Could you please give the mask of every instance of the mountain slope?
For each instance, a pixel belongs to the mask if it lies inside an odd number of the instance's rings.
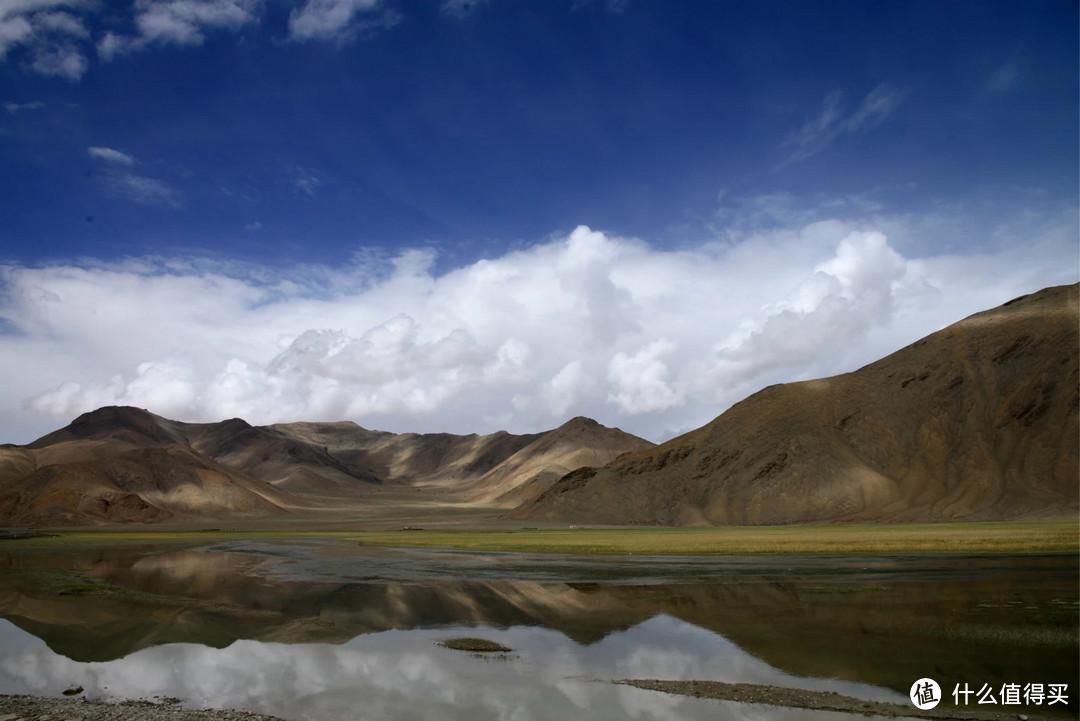
[[[589,418],[576,417],[558,428],[543,434],[513,454],[504,461],[461,489],[464,498],[489,502],[509,508],[536,497],[545,491],[565,474],[580,467],[602,465],[625,453],[644,450],[653,447],[652,443],[628,434],[616,428],[608,428]]]
[[[0,467],[0,525],[19,526],[89,525],[193,519],[277,516],[285,512],[286,508],[297,505],[295,498],[257,479],[217,463],[179,443],[153,447],[124,447],[117,441],[65,442],[44,448],[43,460],[35,457],[35,449],[0,448],[0,458],[15,460]]]
[[[619,524],[780,524],[832,521],[913,521],[1075,517],[1078,509],[1078,416],[1080,373],[1078,366],[1078,286],[1049,288],[960,321],[854,373],[813,381],[771,386],[739,403],[706,426],[646,451],[625,456],[602,468],[582,468],[563,477],[546,493],[508,514],[509,518]]]
[[[108,407],[84,414],[65,427],[26,446],[0,446],[0,525],[79,525],[274,516],[292,509],[340,509],[366,503],[371,489],[388,483],[407,493],[435,488],[441,502],[510,508],[520,499],[536,496],[565,473],[585,463],[604,463],[624,452],[652,446],[646,441],[587,419],[576,419],[550,432],[517,436],[502,431],[490,435],[396,434],[367,430],[353,423],[296,423],[255,427],[238,418],[207,424],[178,423],[132,407]]]
[[[515,435],[502,431],[486,435],[420,434],[396,434],[366,430],[352,423],[303,423],[281,424],[270,427],[280,433],[322,449],[330,456],[355,468],[363,467],[382,482],[403,484],[418,488],[438,489],[452,499],[511,508],[526,498],[535,497],[568,471],[587,464],[603,464],[626,452],[652,447],[652,443],[614,428],[608,428],[590,419],[578,417],[553,430],[536,434]]]

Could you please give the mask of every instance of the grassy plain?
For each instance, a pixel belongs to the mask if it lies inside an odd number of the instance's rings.
[[[247,529],[234,531],[142,530],[84,530],[55,532],[55,536],[9,541],[5,548],[55,546],[69,543],[92,544],[125,541],[149,543],[203,543],[239,539],[335,538],[367,546],[386,547],[438,547],[480,551],[508,551],[580,554],[791,554],[801,553],[850,554],[940,553],[1045,553],[1080,552],[1080,523],[1074,520],[1057,521],[775,526],[755,527],[655,527],[527,529],[358,531],[354,530],[264,530]]]
[[[821,525],[769,527],[706,527],[587,529],[465,530],[369,532],[350,534],[350,538],[364,545],[382,546],[445,547],[473,550],[546,552],[581,554],[735,554],[842,553],[1033,553],[1080,551],[1080,525],[1075,520],[1029,522],[978,522],[927,524]]]

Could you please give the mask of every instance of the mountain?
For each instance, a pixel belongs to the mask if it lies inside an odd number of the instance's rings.
[[[656,445],[616,429],[608,428],[589,418],[576,417],[558,428],[539,436],[492,469],[461,489],[465,497],[494,503],[501,506],[512,507],[537,497],[567,473],[580,467],[602,465],[626,453],[645,450]]]
[[[604,466],[581,468],[566,475],[543,494],[506,515],[521,520],[653,525],[754,524],[878,521],[898,522],[1075,517],[1078,512],[1080,371],[1078,367],[1078,285],[1046,289],[967,318],[855,372],[819,380],[771,386],[738,403],[706,426],[650,449],[624,456]]]
[[[39,447],[0,446],[0,526],[68,526],[217,518],[255,518],[280,515],[301,504],[293,497],[260,480],[211,460],[183,444],[143,445],[129,440],[146,441],[121,431],[118,438],[94,433],[98,438],[72,437]]]
[[[541,493],[565,473],[586,463],[603,464],[628,451],[651,447],[650,442],[580,417],[552,431],[524,436],[500,432],[488,435],[397,434],[368,430],[353,423],[292,423],[258,427],[236,418],[217,423],[195,424],[173,421],[133,407],[107,407],[81,415],[70,424],[25,446],[0,445],[0,525],[28,526],[82,525],[277,516],[293,510],[341,512],[367,502],[371,489],[391,485],[406,493],[437,489],[440,501],[487,507],[510,508]]]

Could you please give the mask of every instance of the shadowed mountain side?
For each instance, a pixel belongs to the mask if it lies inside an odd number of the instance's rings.
[[[211,424],[178,423],[132,407],[107,407],[81,415],[69,425],[24,447],[0,445],[0,523],[10,525],[73,525],[262,516],[287,508],[350,513],[370,502],[373,487],[389,485],[379,501],[403,504],[418,501],[506,508],[543,491],[566,472],[586,463],[602,464],[627,451],[651,447],[649,442],[580,417],[551,432],[517,436],[501,431],[490,435],[398,434],[367,430],[353,423],[295,423],[255,427],[238,418]],[[422,493],[424,489],[438,490],[437,499]]]
[[[190,424],[185,426],[187,438],[194,449],[229,467],[240,470],[290,492],[328,496],[350,496],[380,480],[361,459],[335,457],[325,445],[311,443],[307,439],[295,437],[278,426],[254,427],[239,418],[213,424]],[[349,424],[361,432],[368,433],[354,424]]]
[[[68,441],[57,444],[71,448],[71,460],[56,463],[54,447],[53,462],[39,465],[29,473],[0,481],[0,524],[18,526],[96,525],[135,522],[158,522],[173,519],[259,517],[277,515],[296,502],[290,496],[256,479],[212,461],[186,446],[173,444],[154,448],[138,448],[116,451],[95,458],[94,441]]]
[[[590,419],[578,417],[553,430],[536,434],[515,435],[502,431],[486,435],[420,434],[397,434],[366,430],[352,423],[294,423],[273,425],[269,429],[314,448],[350,468],[367,468],[372,476],[385,482],[403,484],[418,488],[436,488],[456,500],[511,507],[524,498],[534,497],[569,470],[588,464],[603,464],[626,452],[652,447],[652,443],[619,430],[605,427]]]
[[[353,423],[300,423],[278,424],[270,427],[287,436],[323,449],[346,463],[361,464],[371,469],[373,475],[385,482],[402,483],[414,486],[446,486],[480,476],[498,465],[542,434],[514,435],[501,431],[489,435],[419,434],[411,433],[399,434],[367,430]]]
[[[109,441],[131,447],[156,447],[171,444],[182,444],[188,442],[183,424],[160,417],[145,410],[127,406],[108,406],[81,415],[65,427],[46,435],[27,445],[29,449],[39,450],[70,441]]]
[[[464,498],[491,503],[509,508],[537,497],[568,472],[576,468],[606,464],[624,453],[652,448],[654,444],[626,433],[617,428],[608,428],[589,418],[577,417],[552,431],[541,435],[493,469],[461,489]]]
[[[769,387],[739,403],[706,426],[646,451],[627,455],[601,468],[583,468],[566,475],[543,495],[507,514],[507,518],[613,524],[783,524],[831,521],[884,521],[995,520],[1076,516],[1078,509],[1078,381],[1078,285],[1046,289],[960,321],[856,372],[825,379]]]

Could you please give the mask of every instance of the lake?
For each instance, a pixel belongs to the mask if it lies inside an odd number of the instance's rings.
[[[292,539],[78,544],[60,539],[2,542],[0,556],[0,692],[55,696],[76,685],[91,699],[177,699],[185,707],[245,708],[293,719],[572,719],[857,718],[841,713],[778,708],[671,695],[611,684],[620,678],[697,679],[831,691],[860,699],[908,704],[908,690],[917,678],[934,677],[950,705],[954,686],[1002,688],[1004,684],[1067,684],[1067,705],[968,705],[983,710],[1077,717],[1079,569],[1076,556],[650,556],[590,557],[369,548],[338,539]],[[482,654],[443,648],[439,641],[461,636],[489,639],[512,649],[508,653]]]

